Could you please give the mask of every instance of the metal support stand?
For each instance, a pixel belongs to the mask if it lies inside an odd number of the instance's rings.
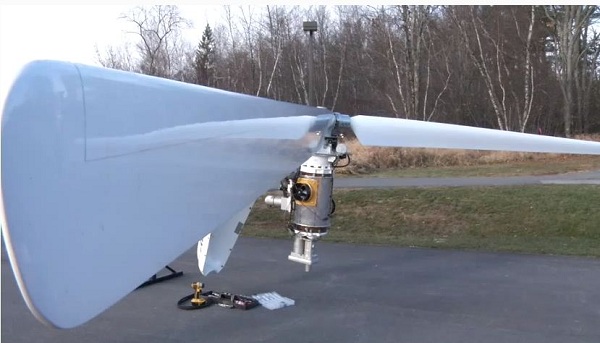
[[[289,260],[303,264],[305,264],[305,271],[309,273],[311,265],[318,262],[318,258],[317,255],[312,253],[314,245],[313,241],[307,238],[300,236],[296,235],[294,238],[294,245],[293,250],[288,257]]]
[[[151,277],[145,282],[138,286],[137,289],[141,288],[157,283],[169,280],[173,278],[182,276],[184,272],[180,271],[177,271],[167,265],[163,268],[168,270],[171,272],[168,274],[163,276],[157,277],[157,274],[155,274]]]

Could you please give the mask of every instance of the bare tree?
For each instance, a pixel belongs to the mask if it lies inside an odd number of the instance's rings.
[[[487,95],[495,115],[495,120],[499,129],[525,131],[531,116],[535,89],[533,64],[534,42],[534,31],[536,20],[535,8],[519,6],[503,7],[481,7],[471,6],[467,8],[450,7],[448,11],[459,33],[472,62],[476,67],[485,85]]]
[[[339,63],[339,67],[337,71],[338,77],[335,91],[331,106],[331,111],[335,110],[339,98],[345,67],[348,42],[349,36],[341,33],[344,29],[345,25],[342,15],[342,11],[338,8],[337,14],[338,20],[338,25],[336,38],[340,47],[338,50]]]
[[[576,83],[578,98],[578,103],[577,107],[581,125],[580,131],[584,133],[589,133],[590,124],[590,115],[592,112],[593,94],[600,95],[600,91],[594,92],[594,83],[600,83],[599,77],[600,71],[600,32],[595,31],[590,24],[584,30],[583,39],[587,44],[585,51],[582,57],[582,62],[579,69],[579,76]],[[600,97],[596,96],[596,100]]]
[[[427,25],[426,31],[427,38],[425,46],[427,59],[426,64],[425,87],[423,91],[424,95],[422,110],[422,120],[426,121],[430,121],[437,112],[440,101],[448,89],[450,81],[453,73],[450,67],[448,52],[446,48],[447,43],[440,40],[435,37],[438,32],[432,33],[431,25]],[[437,69],[438,78],[433,80],[432,69]],[[430,104],[429,94],[435,97],[432,104]]]
[[[430,120],[438,110],[438,106],[443,95],[447,90],[452,73],[447,62],[446,41],[435,38],[437,34],[436,17],[437,6],[402,6],[382,6],[373,10],[371,15],[370,48],[369,54],[376,65],[386,65],[388,68],[381,68],[379,76],[388,79],[383,81],[372,80],[373,84],[378,84],[377,88],[381,88],[386,100],[395,116],[413,119]]]
[[[529,24],[527,28],[525,42],[526,42],[525,53],[525,62],[524,66],[525,74],[523,85],[524,91],[523,90],[524,98],[521,114],[518,116],[519,124],[519,130],[524,133],[531,114],[535,91],[534,74],[532,59],[532,41],[534,25],[535,21],[536,21],[535,6],[531,6]],[[519,23],[513,12],[513,17],[515,17],[515,25],[517,29],[517,34],[521,39],[521,31],[519,28]],[[518,101],[517,97],[514,99]]]
[[[283,40],[283,30],[285,18],[282,18],[282,8],[267,6],[266,9],[266,20],[265,25],[267,28],[269,50],[273,61],[271,70],[269,74],[267,86],[265,92],[266,96],[270,95],[278,100],[277,92],[274,88],[274,84],[275,76],[280,68],[279,64],[281,59]]]
[[[416,117],[420,107],[421,85],[421,59],[423,54],[424,42],[424,34],[427,24],[430,6],[417,5],[407,6],[409,5],[395,6],[401,18],[405,50],[404,58],[407,69],[408,89],[409,97],[407,109],[408,113],[412,114],[412,117]]]
[[[576,99],[575,87],[577,75],[577,68],[582,58],[581,39],[582,32],[590,23],[590,19],[593,13],[597,10],[596,6],[567,5],[563,6],[548,6],[544,7],[548,24],[547,24],[554,36],[554,41],[556,48],[556,69],[558,76],[563,99],[563,111],[565,135],[570,138],[572,131],[573,111],[576,104],[575,97]]]
[[[181,29],[191,26],[189,21],[181,16],[180,12],[177,6],[169,5],[155,5],[149,8],[145,7],[136,7],[128,13],[121,16],[122,19],[134,25],[136,31],[128,32],[137,36],[140,40],[137,46],[140,59],[139,66],[139,70],[145,74],[170,78],[176,75],[178,71],[182,69],[183,62],[181,58],[183,50],[180,33]]]
[[[241,21],[243,40],[244,38],[244,46],[247,58],[244,58],[244,62],[249,64],[249,68],[244,68],[248,73],[247,77],[243,78],[243,92],[245,93],[258,95],[260,91],[257,79],[257,45],[255,18],[255,7],[251,6],[244,7],[240,5],[239,10],[240,14],[239,19]]]
[[[127,46],[117,47],[109,46],[103,53],[99,51],[98,45],[95,47],[96,53],[96,58],[99,63],[103,66],[109,68],[127,71],[131,71],[136,72],[137,68],[134,59]]]

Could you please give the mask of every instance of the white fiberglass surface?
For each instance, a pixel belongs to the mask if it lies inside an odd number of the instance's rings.
[[[41,61],[28,65],[16,81],[7,99],[2,119],[1,185],[4,220],[2,228],[12,266],[27,304],[38,319],[56,327],[67,328],[82,324],[112,305],[203,237],[230,219],[309,157],[320,136],[308,134],[308,129],[315,130],[316,115],[326,114],[327,110],[279,102],[129,73],[52,61]],[[110,284],[96,281],[110,278]],[[276,118],[270,121],[253,119]]]
[[[449,124],[392,118],[361,116],[351,117],[351,126],[360,143],[369,146],[410,147],[467,149],[532,152],[586,154],[600,154],[600,143],[555,137],[472,127]]]
[[[197,249],[198,268],[204,276],[208,275],[212,272],[218,273],[225,265],[236,242],[239,234],[247,219],[253,205],[253,203],[245,207],[238,213],[233,216],[225,223],[213,231],[198,242]]]

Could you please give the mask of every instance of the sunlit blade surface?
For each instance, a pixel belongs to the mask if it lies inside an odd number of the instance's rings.
[[[464,126],[402,119],[364,116],[356,116],[351,118],[351,126],[360,144],[370,146],[409,147],[466,149],[556,153],[590,154],[600,154],[600,143],[570,139],[505,131]]]
[[[6,102],[2,119],[1,192],[4,212],[2,228],[12,266],[27,304],[40,321],[62,328],[73,327],[85,322],[116,302],[214,229],[227,221],[309,157],[319,137],[311,132],[324,130],[333,118],[326,110],[285,103],[140,75],[66,63],[45,61],[29,64],[16,81]]]

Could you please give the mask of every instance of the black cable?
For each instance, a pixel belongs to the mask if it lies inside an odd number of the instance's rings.
[[[192,310],[201,309],[210,306],[213,302],[211,298],[202,296],[201,298],[205,300],[205,302],[199,305],[194,305],[196,304],[191,303],[191,299],[193,299],[195,295],[195,293],[193,293],[189,295],[182,298],[177,302],[177,306],[179,309],[186,310]],[[189,304],[185,304],[188,303],[189,301]]]
[[[347,167],[351,162],[350,155],[345,155],[347,156],[343,159],[347,159],[348,160],[346,164],[344,165],[338,166],[337,164],[337,160],[335,165],[334,163],[334,168],[340,168]]]

